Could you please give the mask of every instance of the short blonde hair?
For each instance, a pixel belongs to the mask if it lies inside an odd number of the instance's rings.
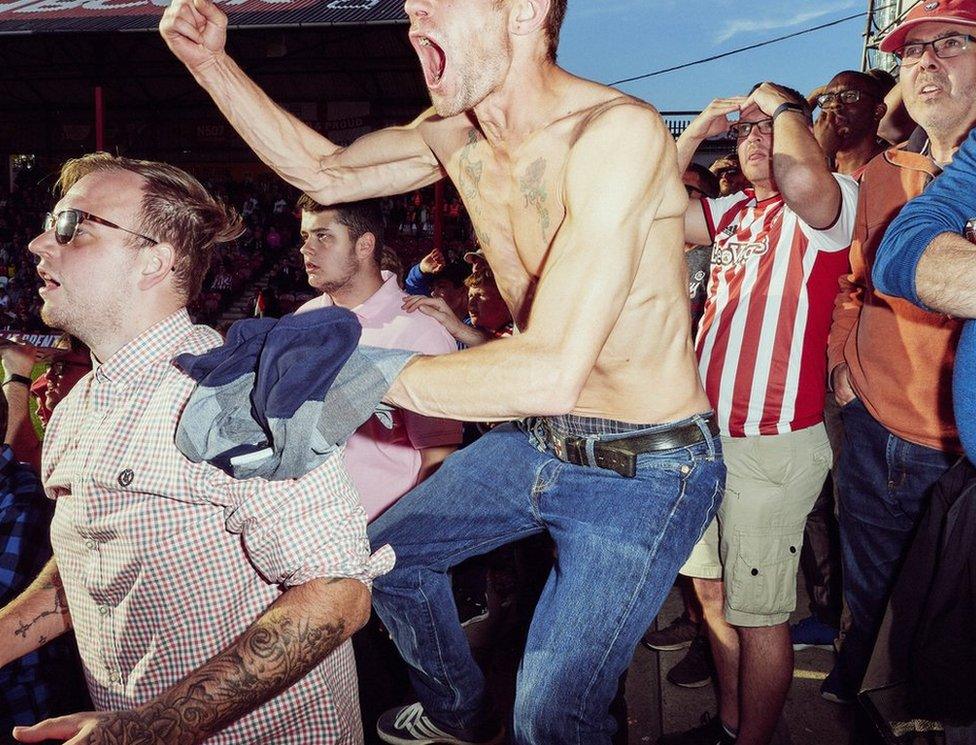
[[[97,152],[68,160],[62,167],[57,187],[62,196],[83,177],[97,172],[129,171],[142,177],[146,182],[141,203],[141,224],[137,231],[173,246],[176,256],[174,267],[177,288],[190,303],[199,295],[216,244],[235,240],[243,231],[243,223],[235,211],[207,191],[197,179],[181,169],[165,163],[115,156],[105,152]]]

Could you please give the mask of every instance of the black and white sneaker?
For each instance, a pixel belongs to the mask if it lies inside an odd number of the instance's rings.
[[[424,712],[422,704],[417,703],[388,710],[377,721],[377,733],[381,740],[392,745],[501,745],[504,741],[505,733],[503,727],[492,737],[485,739],[466,739],[467,735],[461,736],[449,734],[433,723]]]

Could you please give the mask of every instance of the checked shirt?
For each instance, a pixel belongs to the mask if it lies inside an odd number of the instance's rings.
[[[143,333],[86,376],[58,406],[47,430],[42,471],[45,490],[57,502],[51,535],[93,701],[100,710],[128,709],[156,696],[230,644],[287,588],[317,578],[353,578],[367,583],[393,566],[392,550],[384,548],[371,557],[362,506],[342,466],[341,451],[301,479],[288,481],[234,480],[211,465],[190,463],[174,446],[178,418],[195,384],[169,362],[180,352],[199,354],[221,342],[210,328],[192,325],[183,309]],[[362,741],[355,670],[349,641],[298,683],[212,738],[211,743],[356,743]]]

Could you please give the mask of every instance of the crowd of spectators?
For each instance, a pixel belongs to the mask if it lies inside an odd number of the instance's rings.
[[[958,106],[931,113],[922,88],[909,89],[886,73],[843,71],[806,97],[783,85],[762,82],[747,96],[715,100],[678,139],[678,160],[690,205],[685,219],[689,298],[701,375],[722,429],[730,492],[678,579],[686,605],[680,618],[647,632],[643,644],[657,651],[687,646],[690,653],[667,676],[677,686],[716,684],[717,713],[693,731],[664,736],[666,745],[770,743],[793,676],[793,649],[814,646],[840,650],[820,694],[834,704],[875,706],[873,720],[858,721],[852,743],[871,743],[911,731],[943,730],[952,745],[973,742],[973,563],[959,569],[960,594],[969,605],[933,611],[926,589],[942,582],[950,545],[973,546],[935,522],[962,521],[954,505],[976,487],[976,475],[964,457],[969,423],[956,418],[971,402],[951,394],[954,354],[969,366],[976,343],[966,340],[959,317],[973,315],[958,244],[945,244],[945,234],[969,234],[976,199],[954,206],[976,181],[976,109],[972,88],[960,91]],[[515,333],[512,318],[457,194],[448,186],[439,202],[432,187],[373,204],[385,223],[357,274],[374,294],[311,281],[319,260],[309,219],[349,227],[340,216],[268,178],[208,182],[208,188],[242,215],[244,230],[216,254],[192,312],[197,320],[214,326],[235,301],[246,299],[246,314],[276,317],[320,304],[346,306],[367,323],[380,296],[392,314],[440,323],[434,330],[450,346],[475,347]],[[51,201],[45,186],[22,185],[0,201],[0,324],[13,331],[39,330],[37,278],[26,249]],[[491,593],[509,601],[522,593],[519,559],[508,553],[458,570],[454,580],[462,623],[487,617]],[[964,65],[976,77],[971,38],[943,28],[938,39],[905,43],[905,34],[887,43],[903,57],[903,75],[922,69],[931,87]],[[904,659],[919,643],[900,630],[907,612],[935,641],[920,651],[925,659]],[[798,570],[809,588],[810,616],[790,628]],[[727,134],[731,150],[708,163],[696,155],[705,139]],[[883,712],[871,693],[901,686],[908,692]],[[458,429],[449,445],[468,444],[495,424]],[[957,642],[941,644],[938,636],[948,614]],[[548,544],[533,559],[535,569],[552,561]],[[386,632],[379,626],[370,633],[378,645]],[[351,253],[361,237],[350,233]],[[411,486],[425,478],[410,472]]]
[[[0,197],[0,327],[14,331],[39,331],[45,328],[39,317],[40,299],[37,293],[39,282],[34,266],[34,259],[26,250],[26,246],[39,231],[45,214],[50,208],[50,190],[42,185],[25,183],[10,193]]]

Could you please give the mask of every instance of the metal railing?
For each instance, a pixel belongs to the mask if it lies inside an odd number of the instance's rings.
[[[699,111],[661,111],[660,113],[664,120],[672,136],[676,139],[682,134],[687,127],[701,112]],[[715,143],[716,147],[724,148],[728,146],[732,141],[729,137],[724,137],[709,141],[709,143]]]

